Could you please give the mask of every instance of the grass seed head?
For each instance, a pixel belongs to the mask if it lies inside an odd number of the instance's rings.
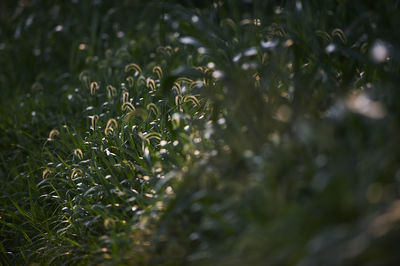
[[[127,73],[132,70],[133,70],[137,71],[135,73],[135,75],[140,74],[142,73],[142,69],[137,64],[133,63],[126,65],[125,68],[125,72]]]
[[[44,179],[48,177],[52,172],[53,171],[48,168],[45,168],[42,173],[42,178]]]
[[[83,153],[81,149],[78,148],[74,150],[74,155],[80,159],[81,161],[83,158]]]
[[[126,110],[130,111],[134,111],[137,109],[129,102],[125,102],[124,104],[123,102],[122,108],[121,106],[122,111],[128,111]]]
[[[89,117],[91,120],[91,128],[89,129],[95,130],[96,128],[97,121],[99,117],[98,115],[94,115]]]
[[[56,137],[60,135],[60,132],[56,129],[54,129],[50,131],[49,136],[47,140],[49,141],[53,141],[55,138]]]
[[[181,95],[176,95],[175,98],[175,104],[176,106],[180,106],[182,104],[183,100],[183,96]]]
[[[110,119],[109,119],[106,125],[105,132],[104,130],[105,135],[109,135],[113,134],[114,130],[114,129],[118,128],[118,124],[116,120],[112,118]]]
[[[326,31],[318,30],[316,30],[315,33],[315,35],[329,42],[330,42],[332,38],[331,37]]]
[[[333,37],[336,36],[341,40],[343,44],[346,44],[347,43],[347,39],[345,34],[342,29],[337,28],[333,30],[331,34]]]
[[[115,96],[117,92],[115,87],[111,86],[113,85],[109,85],[105,88],[107,88],[108,95],[110,98]]]
[[[122,95],[122,100],[123,104],[129,102],[129,92],[128,91],[124,91]]]
[[[108,120],[106,126],[106,127],[117,128],[118,128],[118,122],[114,119],[112,118]]]
[[[186,103],[186,102],[190,102],[194,103],[198,108],[200,105],[200,103],[196,97],[192,95],[186,95],[184,98],[183,102]]]
[[[161,141],[161,134],[157,132],[150,132],[152,133],[145,134],[144,137],[146,140],[157,139],[159,141]]]
[[[149,77],[146,81],[146,87],[154,91],[156,89],[156,85],[154,80],[150,78]]]
[[[70,177],[72,180],[75,176],[79,175],[83,175],[83,171],[79,168],[74,168],[72,172],[71,173]]]
[[[176,91],[177,96],[178,95],[182,94],[182,88],[179,82],[175,82],[172,88],[172,90]]]
[[[157,106],[153,103],[149,103],[147,106],[147,110],[152,111],[157,117],[159,113],[159,110]]]
[[[155,66],[153,69],[153,73],[155,73],[157,75],[158,79],[161,79],[163,75],[163,72],[160,66]]]
[[[134,87],[134,78],[131,76],[130,76],[126,78],[126,80],[128,84],[129,87],[132,88]]]
[[[95,95],[96,91],[97,90],[99,86],[97,82],[93,81],[95,82],[91,82],[90,85],[90,93],[91,95]]]
[[[87,72],[84,71],[80,73],[79,78],[79,79],[83,84],[86,88],[90,88],[90,78]]]

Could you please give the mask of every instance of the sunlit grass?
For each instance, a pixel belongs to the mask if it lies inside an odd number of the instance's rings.
[[[0,177],[4,178],[0,200],[0,262],[6,265],[23,264],[88,264],[137,265],[143,264],[194,265],[325,265],[392,264],[398,261],[395,249],[397,241],[399,169],[399,94],[398,15],[398,4],[325,1],[323,5],[301,1],[284,4],[279,1],[218,1],[184,6],[171,2],[151,1],[145,4],[135,1],[118,4],[84,2],[80,3],[62,3],[19,7],[13,16],[2,17],[1,24],[6,30],[0,32],[0,84],[5,93],[2,99],[0,127],[1,132]]]

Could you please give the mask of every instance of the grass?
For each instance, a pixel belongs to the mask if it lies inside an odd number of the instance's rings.
[[[30,3],[3,3],[1,19],[0,84],[4,92],[1,101],[1,149],[0,240],[0,260],[4,265],[29,264],[185,265],[223,264],[228,265],[395,265],[399,259],[396,250],[398,235],[399,142],[396,137],[399,132],[399,54],[398,3],[338,2],[224,1],[209,3],[205,1],[152,1],[148,4],[132,1],[116,4],[85,1],[77,3]]]

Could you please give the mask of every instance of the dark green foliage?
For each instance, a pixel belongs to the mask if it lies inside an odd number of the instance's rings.
[[[90,1],[53,3],[24,1],[2,3],[0,40],[0,85],[2,89],[0,131],[1,164],[0,225],[0,258],[3,264],[61,264],[272,265],[396,265],[400,260],[398,249],[400,159],[400,115],[399,102],[400,32],[399,1],[252,1],[126,1],[119,3]]]

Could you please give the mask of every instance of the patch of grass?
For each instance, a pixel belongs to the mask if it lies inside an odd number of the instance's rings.
[[[322,3],[267,1],[202,1],[195,4],[190,1],[153,1],[145,5],[135,1],[115,5],[86,1],[79,3],[37,5],[7,8],[15,14],[4,12],[1,22],[5,27],[0,60],[5,65],[0,74],[1,88],[7,88],[1,110],[1,175],[6,182],[1,185],[0,258],[4,264],[27,263],[54,264],[136,264],[319,265],[393,265],[399,259],[395,250],[398,233],[398,201],[400,144],[396,137],[399,132],[399,31],[398,4],[326,1]],[[39,15],[50,11],[48,19]]]

